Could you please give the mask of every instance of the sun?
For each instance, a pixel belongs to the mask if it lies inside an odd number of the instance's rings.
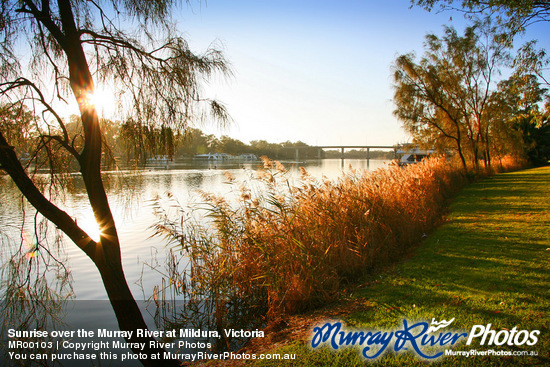
[[[101,106],[102,100],[99,93],[96,91],[89,93],[86,96],[86,102],[88,105],[96,107]]]
[[[77,223],[80,228],[89,235],[91,239],[97,242],[100,240],[100,230],[98,225],[92,213],[86,212],[78,216],[77,217]]]
[[[116,104],[113,91],[108,87],[104,87],[102,88],[98,88],[94,91],[86,94],[83,102],[87,108],[94,107],[97,111],[97,113],[103,117],[111,117],[115,114],[116,110]]]

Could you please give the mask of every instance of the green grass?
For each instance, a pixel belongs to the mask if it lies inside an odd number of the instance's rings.
[[[433,364],[449,366],[550,365],[550,167],[534,169],[497,175],[466,187],[453,201],[446,223],[433,232],[407,259],[383,273],[372,277],[353,294],[353,302],[360,306],[341,320],[351,328],[382,330],[399,326],[403,320],[448,320],[454,317],[453,329],[469,331],[473,325],[492,323],[492,330],[511,329],[516,326],[518,330],[540,330],[539,341],[535,346],[512,347],[479,345],[479,339],[468,346],[463,343],[452,350],[519,350],[538,351],[539,357],[444,357]],[[374,362],[361,360],[358,349],[348,348],[335,352],[326,349],[312,350],[309,346],[310,340],[298,340],[272,353],[297,353],[297,360],[285,364],[280,361],[256,363],[261,366],[353,366],[366,364],[392,366],[427,364],[410,353],[388,353]]]

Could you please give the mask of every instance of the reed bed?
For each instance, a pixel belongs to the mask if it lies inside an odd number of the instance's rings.
[[[162,221],[156,227],[156,233],[169,239],[178,251],[182,251],[187,259],[179,270],[171,272],[171,283],[178,293],[196,299],[209,299],[216,304],[212,317],[219,321],[229,313],[244,314],[233,307],[247,299],[247,306],[255,308],[269,319],[282,314],[300,312],[329,301],[348,282],[402,257],[439,223],[451,197],[469,180],[469,175],[443,158],[431,158],[418,164],[401,167],[394,163],[373,172],[353,171],[342,175],[338,180],[314,179],[304,170],[297,184],[291,184],[284,167],[279,163],[264,159],[264,169],[257,172],[254,178],[244,183],[236,183],[229,175],[228,180],[239,192],[236,202],[202,192],[209,222],[195,220],[181,208],[178,220],[171,220],[165,211],[158,210]],[[500,159],[500,169],[514,168],[515,160]],[[200,216],[205,214],[203,206]]]

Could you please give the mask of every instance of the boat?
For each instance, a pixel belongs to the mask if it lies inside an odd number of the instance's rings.
[[[421,161],[425,158],[435,153],[435,150],[431,149],[425,150],[416,148],[409,149],[399,150],[395,153],[403,155],[399,161],[399,166],[405,166],[411,164],[415,164]]]
[[[174,162],[173,158],[167,155],[156,155],[156,156],[148,158],[145,162],[149,165],[167,165]]]
[[[194,156],[193,159],[200,160],[216,161],[233,160],[234,156],[224,153],[209,153],[207,154],[199,154]]]
[[[238,159],[243,160],[258,160],[258,157],[256,155],[249,153],[247,154],[242,154],[237,157]]]

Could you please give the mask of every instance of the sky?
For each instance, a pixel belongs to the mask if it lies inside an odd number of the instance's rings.
[[[270,0],[207,0],[182,7],[174,17],[193,51],[203,53],[212,43],[221,45],[235,75],[227,79],[217,78],[205,87],[205,96],[219,100],[225,104],[234,122],[229,127],[221,129],[212,124],[199,127],[207,133],[230,136],[248,143],[252,140],[266,140],[270,142],[301,141],[311,145],[392,145],[410,140],[393,114],[392,63],[398,55],[411,52],[422,55],[424,38],[427,33],[443,34],[443,25],[451,25],[460,31],[468,24],[462,14],[450,12],[429,12],[417,7],[411,9],[409,0]],[[549,49],[548,38],[540,35],[550,34],[550,23],[530,27],[525,39],[540,39],[542,45]]]

